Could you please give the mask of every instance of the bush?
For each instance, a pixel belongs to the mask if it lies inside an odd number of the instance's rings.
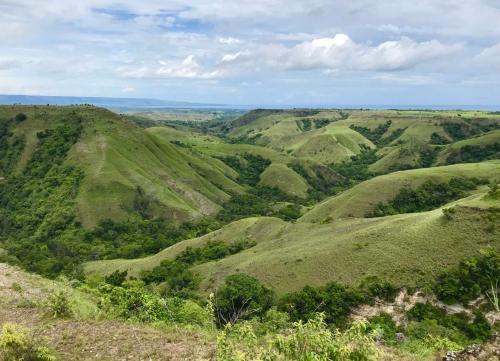
[[[101,285],[99,288],[100,299],[98,305],[108,316],[114,317],[118,317],[131,320],[146,322],[164,321],[171,319],[166,301],[159,296],[146,290],[139,282],[134,282],[130,281],[125,283],[126,287],[117,287],[106,284]]]
[[[433,288],[435,293],[440,300],[450,304],[459,302],[466,303],[479,297],[481,294],[486,295],[487,292],[491,291],[492,285],[495,281],[500,279],[500,253],[495,250],[491,249],[482,252],[480,256],[470,258],[461,262],[457,267],[441,274],[437,279]]]
[[[214,309],[216,321],[219,326],[229,323],[234,323],[243,320],[264,315],[267,310],[273,305],[273,292],[269,289],[261,284],[258,280],[250,276],[243,274],[236,274],[227,277],[223,286],[215,292],[214,305]]]
[[[387,281],[381,281],[376,275],[371,277],[367,277],[361,284],[360,288],[364,290],[372,297],[377,297],[383,300],[390,302],[394,301],[394,300],[400,290]]]
[[[368,361],[377,359],[378,351],[372,336],[367,334],[365,323],[355,322],[346,332],[332,332],[324,321],[324,315],[316,314],[306,323],[300,321],[295,323],[285,332],[271,336],[267,346],[260,346],[255,331],[251,324],[245,323],[234,325],[230,324],[226,326],[217,339],[216,359],[221,361],[246,360],[293,360],[304,361],[321,360],[344,361]]]
[[[46,302],[46,306],[48,310],[52,317],[57,318],[68,318],[72,316],[73,312],[71,307],[71,303],[67,294],[63,291],[59,291],[59,292],[51,294],[48,298]]]
[[[126,281],[128,272],[127,270],[121,272],[117,270],[112,273],[104,278],[104,281],[109,284],[115,286],[120,286]]]
[[[4,323],[2,329],[2,333],[0,336],[0,358],[5,361],[54,361],[57,359],[48,348],[39,344],[33,337],[29,330],[11,323]]]
[[[20,113],[16,114],[15,118],[16,122],[20,123],[21,122],[22,122],[27,119],[27,115],[23,113]]]
[[[324,313],[326,323],[339,327],[345,325],[350,312],[353,307],[360,304],[364,299],[360,293],[346,286],[333,282],[323,287],[316,288],[309,286],[304,287],[301,291],[292,293],[286,295],[280,300],[279,305],[280,310],[288,313],[293,321],[301,320],[306,321],[315,316],[318,311]]]

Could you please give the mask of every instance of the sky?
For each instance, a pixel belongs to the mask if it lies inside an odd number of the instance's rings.
[[[428,105],[500,105],[500,0],[244,0],[0,0],[0,94],[84,96],[141,97],[184,101],[232,104],[289,105],[383,104]]]

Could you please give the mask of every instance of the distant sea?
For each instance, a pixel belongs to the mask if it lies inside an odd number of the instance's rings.
[[[326,109],[374,109],[381,110],[385,109],[414,110],[467,110],[500,111],[500,105],[457,105],[399,104],[290,104],[217,104],[176,101],[140,98],[86,97],[46,96],[18,95],[0,95],[0,104],[47,105],[45,104],[56,105],[90,104],[115,110],[124,111],[140,110],[145,111],[156,111],[172,109],[221,110],[248,110],[261,108],[270,109],[286,109],[303,108]]]

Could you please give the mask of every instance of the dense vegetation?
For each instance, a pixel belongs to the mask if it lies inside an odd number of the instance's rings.
[[[448,156],[446,160],[448,164],[463,163],[470,163],[483,161],[485,160],[496,159],[500,158],[500,143],[496,141],[496,143],[484,145],[466,145],[457,150],[453,152]]]
[[[16,114],[15,120],[0,120],[0,175],[7,175],[11,173],[25,146],[25,140],[23,136],[15,135],[12,133],[10,129],[13,124],[21,122],[26,119],[26,115],[22,113]]]
[[[438,183],[431,181],[427,181],[415,189],[405,187],[401,188],[398,194],[390,201],[386,203],[381,203],[377,204],[374,210],[367,215],[371,217],[378,217],[403,213],[409,213],[426,211],[434,209],[452,201],[465,197],[470,191],[476,188],[483,181],[473,178],[468,179],[464,178],[453,178],[448,182],[442,183]]]
[[[438,278],[434,287],[434,291],[438,298],[447,303],[461,303],[465,304],[477,298],[481,295],[485,295],[493,301],[495,297],[495,292],[498,292],[498,282],[500,282],[500,253],[489,250],[479,256],[468,259],[461,262],[458,267],[442,274]]]
[[[147,284],[154,283],[160,284],[165,282],[169,288],[165,291],[175,295],[185,297],[191,294],[189,293],[196,289],[200,278],[188,269],[197,264],[218,260],[228,256],[242,251],[255,245],[255,243],[244,240],[240,240],[230,244],[220,241],[211,241],[202,247],[195,248],[188,247],[176,256],[174,260],[165,260],[158,266],[149,271],[143,272],[141,279]],[[117,273],[114,278],[123,278],[123,273]],[[108,282],[114,284],[120,282]]]

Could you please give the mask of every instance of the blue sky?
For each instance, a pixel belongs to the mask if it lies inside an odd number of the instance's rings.
[[[0,0],[0,93],[13,94],[138,97],[233,104],[306,105],[365,104],[500,105],[500,0],[354,0],[346,1],[324,0],[211,0]]]

